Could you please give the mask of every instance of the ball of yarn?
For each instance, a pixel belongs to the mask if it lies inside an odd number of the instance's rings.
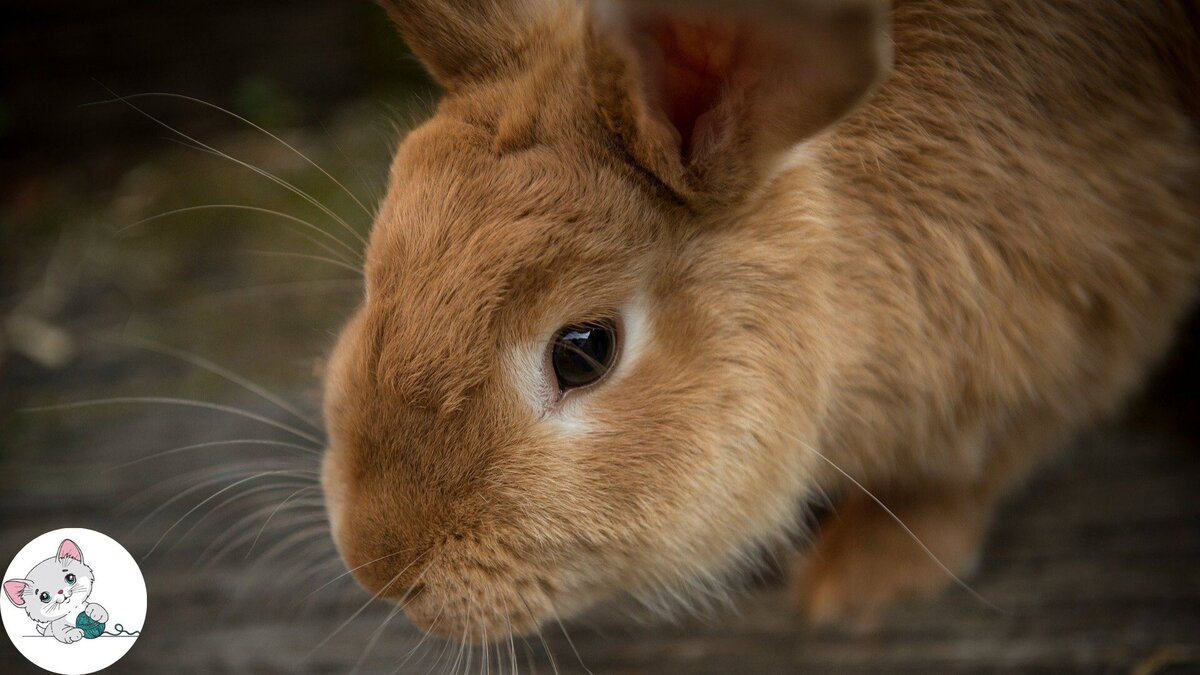
[[[105,624],[94,620],[84,612],[80,612],[76,619],[76,627],[83,631],[85,639],[93,639],[98,637],[103,634],[105,628]]]

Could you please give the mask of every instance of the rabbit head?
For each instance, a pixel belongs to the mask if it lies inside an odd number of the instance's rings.
[[[366,264],[367,297],[341,333],[328,365],[325,406],[330,438],[322,475],[335,542],[359,582],[370,592],[405,602],[409,618],[427,630],[474,642],[526,631],[612,596],[630,594],[650,603],[682,593],[711,593],[755,551],[786,533],[815,468],[792,440],[811,436],[820,423],[831,340],[823,331],[831,273],[821,255],[820,168],[804,163],[803,144],[852,109],[885,73],[889,58],[881,8],[870,2],[732,3],[389,0],[382,2],[446,93],[434,116],[402,141],[372,233]],[[773,192],[770,178],[785,169],[805,174],[810,198]]]

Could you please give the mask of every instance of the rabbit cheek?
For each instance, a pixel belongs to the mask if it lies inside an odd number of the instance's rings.
[[[321,469],[321,487],[330,529],[331,537],[343,559],[345,555],[340,546],[340,526],[344,513],[345,493],[344,495],[345,475],[344,464],[337,453],[328,450],[324,456]]]

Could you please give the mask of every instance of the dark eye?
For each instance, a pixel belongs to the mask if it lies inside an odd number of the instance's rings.
[[[600,380],[614,364],[617,351],[617,334],[615,322],[608,320],[591,323],[566,326],[559,331],[554,340],[551,351],[551,361],[560,391],[587,386]]]
[[[49,602],[50,596],[48,592],[41,592],[39,596],[39,600],[44,603]]]
[[[64,577],[67,583],[72,585],[76,583],[77,577],[73,573],[69,573]]]

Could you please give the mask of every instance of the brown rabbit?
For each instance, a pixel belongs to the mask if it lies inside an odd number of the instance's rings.
[[[865,619],[901,595],[935,591],[971,569],[997,499],[1039,460],[1127,397],[1165,347],[1193,297],[1200,256],[1200,146],[1197,139],[1195,6],[1160,0],[897,2],[893,9],[865,0],[646,2],[547,0],[384,0],[410,44],[447,92],[435,115],[402,142],[374,228],[366,268],[368,297],[344,329],[329,362],[326,403],[330,440],[323,476],[335,539],[347,564],[368,591],[405,602],[409,618],[426,630],[472,641],[502,638],[623,593],[656,605],[705,600],[765,548],[795,534],[806,498],[841,494],[837,519],[797,568],[792,592],[813,619]]]

